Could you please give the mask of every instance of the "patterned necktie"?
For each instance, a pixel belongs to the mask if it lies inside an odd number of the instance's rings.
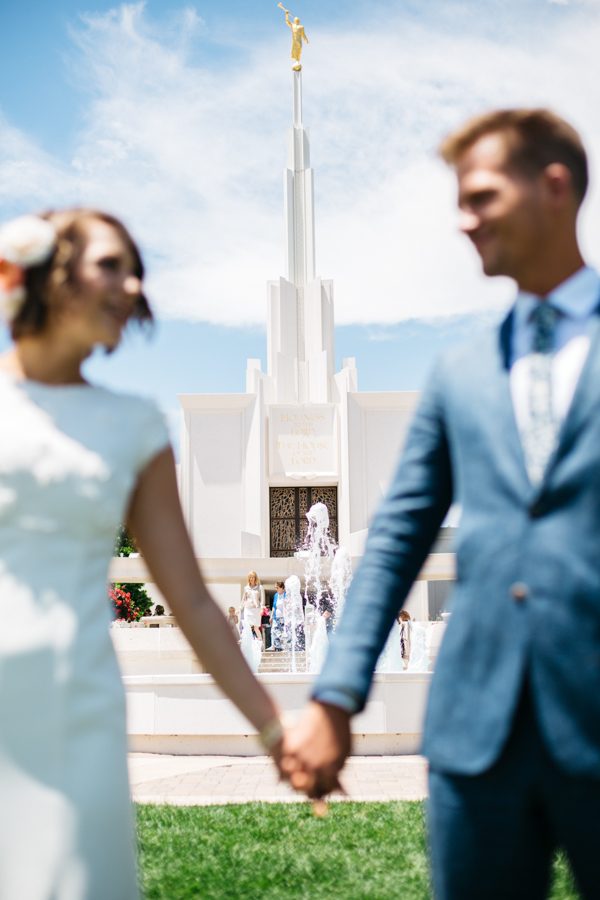
[[[558,430],[558,424],[553,412],[552,393],[552,352],[554,348],[556,323],[561,313],[547,302],[538,302],[530,318],[534,328],[529,379],[529,419],[523,437],[523,441],[527,470],[531,483],[536,486],[541,482],[549,458],[555,447]]]

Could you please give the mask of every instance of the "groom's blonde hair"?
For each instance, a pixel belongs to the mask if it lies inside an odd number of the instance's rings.
[[[508,154],[508,165],[516,171],[535,176],[552,163],[561,163],[569,170],[574,194],[578,205],[583,201],[588,187],[588,165],[586,152],[580,135],[568,122],[550,110],[542,108],[515,108],[496,110],[472,118],[444,139],[439,148],[439,155],[450,165],[455,167],[462,157],[480,138],[492,134],[499,134],[504,138]]]

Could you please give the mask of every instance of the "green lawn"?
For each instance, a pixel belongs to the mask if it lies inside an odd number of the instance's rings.
[[[156,806],[137,807],[142,883],[147,900],[188,900],[192,898],[244,900],[287,898],[358,900],[426,900],[431,897],[428,881],[423,804],[413,802],[367,803],[333,803],[326,819],[315,819],[308,804],[253,804],[183,808]],[[552,900],[577,900],[564,859],[557,859]]]

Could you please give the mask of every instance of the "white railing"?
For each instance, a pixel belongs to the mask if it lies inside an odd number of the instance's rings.
[[[291,575],[304,576],[305,560],[293,557],[285,558],[241,558],[206,558],[198,559],[198,564],[206,581],[210,583],[239,583],[249,570],[255,569],[261,573],[262,583],[278,580],[284,580]],[[151,583],[152,579],[142,557],[114,557],[110,565],[109,578],[110,582],[131,583]],[[453,553],[433,553],[428,558],[419,575],[417,580],[426,581],[453,580],[455,576],[455,557]],[[361,557],[352,558],[352,567],[355,572],[360,563]],[[323,560],[323,575],[327,577],[328,560]]]

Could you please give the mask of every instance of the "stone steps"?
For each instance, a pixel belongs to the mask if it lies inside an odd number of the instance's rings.
[[[288,651],[264,651],[262,655],[259,669],[259,673],[290,672],[292,667],[292,654]],[[298,651],[295,654],[296,672],[304,672],[306,665],[306,653]]]

